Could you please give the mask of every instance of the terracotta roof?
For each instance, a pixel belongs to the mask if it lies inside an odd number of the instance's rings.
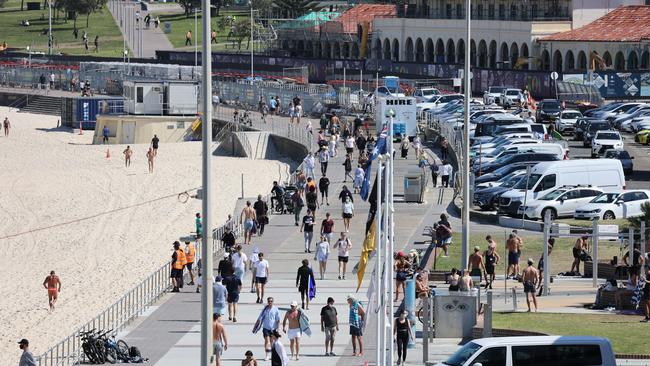
[[[604,42],[635,42],[650,39],[650,6],[621,6],[600,18],[580,28],[569,31],[557,33],[540,39],[542,41],[581,41]]]
[[[369,32],[372,32],[372,20],[376,18],[392,18],[397,16],[396,5],[376,4],[360,4],[346,11],[334,20],[321,25],[321,32],[344,33],[358,33],[358,26],[364,22],[369,22],[370,27]]]

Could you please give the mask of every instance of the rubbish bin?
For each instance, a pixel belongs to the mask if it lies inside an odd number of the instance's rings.
[[[404,200],[407,202],[422,202],[423,182],[422,172],[419,170],[411,170],[406,174],[404,176]]]
[[[477,292],[475,288],[470,292],[462,292],[437,290],[434,299],[435,333],[435,338],[462,338],[471,337],[473,328],[476,324],[477,316]]]

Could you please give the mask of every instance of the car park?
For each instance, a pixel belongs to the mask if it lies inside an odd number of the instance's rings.
[[[605,121],[591,121],[587,126],[584,133],[583,140],[583,147],[591,147],[593,137],[595,136],[598,131],[611,130],[611,127],[609,123]]]
[[[564,110],[560,113],[559,117],[555,122],[555,130],[563,135],[570,134],[574,132],[576,123],[578,119],[582,117],[582,115],[579,111],[575,110]]]
[[[642,215],[641,205],[650,201],[650,190],[605,190],[605,192],[596,197],[588,203],[576,209],[574,216],[575,219],[586,219],[591,220],[595,218],[606,220],[635,217]]]
[[[633,156],[630,156],[629,152],[625,150],[615,149],[610,149],[605,151],[603,157],[607,159],[616,159],[620,161],[623,168],[624,174],[628,175],[632,175],[634,171]]]
[[[596,131],[592,139],[591,146],[591,156],[596,157],[602,154],[609,149],[623,149],[624,144],[621,135],[617,131],[611,130],[599,130],[601,131]]]
[[[499,105],[500,103],[500,99],[503,92],[504,91],[509,88],[503,86],[490,86],[486,92],[484,92],[483,99],[484,104],[488,105],[491,104],[495,104]]]
[[[548,212],[551,220],[561,217],[572,217],[576,209],[592,200],[593,198],[602,193],[602,189],[588,186],[565,186],[552,191],[544,195],[537,199],[526,202],[526,205],[519,206],[518,211],[518,215],[523,215],[527,219],[544,219]]]
[[[538,103],[537,108],[536,117],[536,121],[541,123],[546,122],[554,122],[560,116],[561,108],[560,104],[557,100],[551,99],[546,99]]]

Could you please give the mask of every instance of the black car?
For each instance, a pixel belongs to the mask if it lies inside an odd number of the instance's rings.
[[[500,168],[514,163],[525,162],[555,161],[560,160],[556,154],[546,153],[527,152],[513,155],[508,155],[481,166],[475,166],[472,168],[477,176],[479,172],[483,174],[492,172]]]
[[[592,139],[595,135],[597,131],[606,130],[612,130],[610,123],[606,121],[591,121],[585,128],[584,132],[583,141],[583,147],[591,147]]]
[[[582,141],[584,137],[584,133],[586,129],[590,122],[595,121],[604,121],[593,117],[584,117],[582,118],[578,118],[578,119],[575,126],[573,138],[574,141]]]
[[[552,122],[558,119],[561,111],[561,107],[560,103],[556,100],[552,99],[543,100],[539,103],[537,107],[536,118],[536,122],[540,123],[547,122]]]
[[[634,157],[629,155],[628,151],[624,150],[618,150],[610,149],[605,152],[603,157],[609,159],[617,159],[622,162],[623,170],[625,175],[632,175],[634,170],[633,161]]]
[[[504,182],[501,186],[490,187],[478,189],[474,192],[473,200],[475,205],[480,207],[483,210],[491,210],[497,207],[499,198],[501,194],[511,189],[521,178],[514,178]]]
[[[490,173],[481,175],[480,177],[476,177],[474,181],[476,185],[483,183],[495,182],[514,171],[527,168],[525,167],[527,166],[536,164],[536,162],[521,162],[519,163],[507,165],[496,170]]]

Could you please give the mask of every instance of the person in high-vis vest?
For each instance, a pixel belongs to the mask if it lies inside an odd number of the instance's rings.
[[[174,252],[172,255],[172,260],[171,265],[172,265],[170,278],[171,276],[173,287],[172,292],[180,292],[180,290],[183,286],[183,269],[187,263],[187,259],[185,253],[180,247],[180,243],[176,240],[173,244],[174,248]]]
[[[188,271],[190,275],[191,281],[187,284],[190,285],[195,285],[194,279],[193,266],[194,261],[195,263],[196,255],[196,249],[195,244],[187,241],[185,243],[186,246],[185,249],[186,262],[187,260],[186,268]]]

